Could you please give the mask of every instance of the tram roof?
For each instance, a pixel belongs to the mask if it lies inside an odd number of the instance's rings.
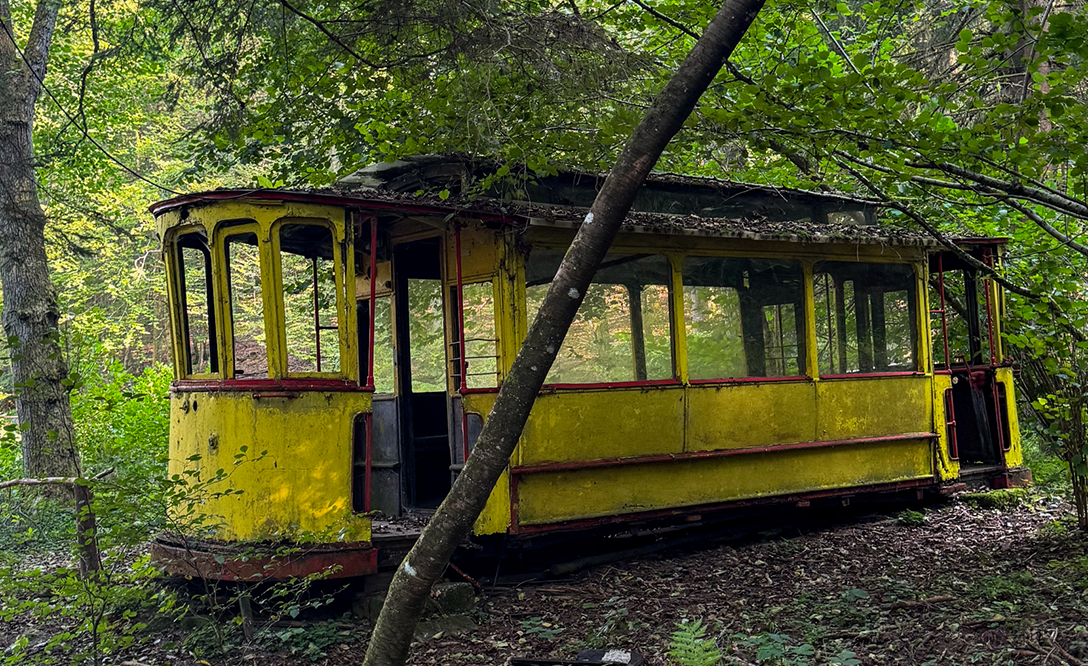
[[[630,233],[702,236],[809,243],[856,243],[890,245],[935,246],[940,244],[929,235],[916,230],[877,222],[878,201],[838,194],[666,174],[652,174],[641,189],[621,230]],[[606,176],[599,174],[568,172],[538,178],[523,187],[516,200],[508,196],[461,196],[466,184],[480,175],[480,167],[455,158],[428,156],[369,167],[348,177],[330,188],[307,190],[256,189],[223,189],[173,198],[150,206],[153,215],[230,200],[252,200],[317,203],[355,208],[384,217],[455,214],[513,225],[575,228],[581,224]],[[444,200],[434,193],[442,190],[450,193]],[[961,239],[969,242],[985,242],[981,239]]]

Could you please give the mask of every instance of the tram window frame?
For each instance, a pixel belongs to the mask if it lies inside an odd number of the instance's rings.
[[[373,389],[375,394],[391,395],[396,393],[397,372],[395,363],[396,353],[394,348],[395,328],[395,321],[393,312],[395,299],[391,289],[385,292],[376,294],[375,299],[379,306],[375,314],[375,336],[383,342],[381,354],[377,353],[379,340],[375,340],[375,346],[370,345],[370,312],[371,302],[368,294],[365,298],[358,298],[356,303],[359,338],[359,370],[360,384],[365,386],[368,379],[370,353],[374,350],[374,384]],[[385,326],[379,325],[384,320]]]
[[[963,265],[958,259],[943,252],[944,257],[930,258],[928,286],[930,309],[931,339],[934,371],[947,373],[956,368],[988,366],[1003,359],[1001,325],[1004,305],[1001,290],[996,288],[991,278]],[[975,288],[972,296],[968,297],[967,285],[973,283]],[[970,322],[972,309],[976,325],[973,330]],[[988,262],[993,259],[984,255],[983,259]]]
[[[587,379],[562,376],[576,370],[577,366],[564,368],[564,350],[574,351],[566,346],[570,331],[565,336],[561,348],[545,382],[545,386],[551,388],[581,388],[679,384],[673,310],[674,304],[671,263],[665,254],[654,252],[634,252],[622,250],[614,250],[609,252],[596,272],[571,328],[578,326],[585,313],[586,301],[592,297],[604,300],[626,296],[626,315],[641,322],[642,328],[641,345],[635,344],[635,337],[629,329],[630,342],[626,345],[630,351],[630,375]],[[526,260],[526,308],[527,322],[530,326],[565,253],[565,248],[545,247],[533,248]],[[656,315],[668,329],[666,345],[647,338],[645,287],[657,287],[665,290],[657,297],[665,302],[665,312]],[[649,270],[644,267],[638,277],[648,276],[652,270],[660,271],[658,281],[626,284],[616,281],[618,270],[624,263],[652,258],[661,264]],[[631,298],[636,287],[640,294],[638,314],[632,313]],[[662,347],[667,348],[668,360],[663,365],[660,355]],[[536,296],[529,291],[540,286]],[[658,358],[651,360],[648,348]],[[619,366],[608,371],[619,371]]]
[[[921,373],[921,320],[919,314],[918,278],[913,264],[890,262],[869,262],[819,261],[814,264],[812,272],[813,299],[817,346],[817,370],[821,378],[843,378],[886,375],[916,375]],[[904,293],[905,305],[899,312],[899,317],[905,317],[908,338],[899,337],[896,342],[889,334],[889,295]],[[890,362],[890,354],[902,347],[910,351],[909,363],[899,364]],[[857,317],[857,303],[866,302],[865,317]],[[868,287],[862,291],[857,288],[859,278]],[[890,288],[898,278],[902,288]],[[878,349],[880,340],[884,340],[883,350]],[[842,304],[836,300],[841,291]],[[854,312],[852,328],[849,317]]]
[[[267,240],[259,224],[251,220],[240,220],[222,224],[216,234],[216,245],[222,267],[222,280],[224,299],[224,320],[225,342],[229,343],[230,354],[229,376],[232,380],[251,381],[268,380],[274,376],[273,364],[269,339],[269,331],[274,329],[270,326],[268,271],[268,259],[265,252],[261,249],[263,245],[267,246]],[[238,372],[235,306],[235,297],[232,286],[231,257],[231,240],[233,237],[251,235],[257,237],[254,245],[244,244],[256,248],[260,280],[263,344],[265,372],[242,373]]]
[[[318,378],[343,378],[348,372],[345,340],[346,326],[343,286],[344,281],[341,243],[337,239],[336,227],[328,221],[320,218],[281,218],[272,225],[270,232],[274,242],[273,248],[276,284],[274,290],[279,324],[277,333],[280,343],[280,361],[286,378],[295,379]],[[313,370],[291,370],[292,346],[293,339],[288,323],[288,299],[284,260],[284,254],[310,259],[311,270],[318,267],[316,254],[312,257],[300,252],[292,252],[284,249],[284,230],[291,227],[314,227],[326,230],[331,258],[320,257],[327,263],[318,270],[332,269],[333,302],[329,308],[318,307],[318,317],[309,339],[314,343],[315,357]],[[336,350],[336,370],[321,370],[322,350],[328,342],[333,342]],[[330,315],[335,323],[331,326],[323,325],[323,316]],[[310,278],[308,289],[312,299],[315,286],[314,278]],[[308,316],[313,317],[315,313],[311,309]],[[334,333],[326,337],[323,333]],[[320,303],[321,288],[318,293]]]
[[[449,287],[449,302],[460,309],[451,329],[452,334],[447,355],[452,369],[450,373],[455,391],[462,392],[462,369],[460,353],[462,335],[466,336],[465,379],[464,391],[478,391],[488,392],[498,388],[500,384],[499,324],[496,318],[497,292],[493,278],[486,278],[460,284],[460,295],[456,283]],[[484,300],[489,297],[490,304],[478,302],[477,306],[490,312],[479,317],[485,328],[490,318],[490,338],[470,337],[469,298],[464,294],[479,287],[485,289]],[[485,366],[483,372],[479,371],[480,364]],[[489,353],[479,354],[480,348]]]
[[[807,379],[807,319],[809,315],[805,300],[804,269],[801,261],[789,259],[691,254],[683,257],[680,262],[687,371],[690,384],[757,381],[802,380]],[[731,328],[740,340],[739,358],[734,360],[734,368],[739,360],[740,371],[697,372],[702,376],[694,376],[692,360],[694,309],[688,298],[701,288],[718,290],[727,297],[730,290],[736,301],[736,318]],[[792,331],[793,342],[787,343],[784,322],[793,320]],[[772,372],[767,361],[777,361],[781,366],[779,372]],[[790,306],[792,310],[788,318],[783,318],[782,306]],[[770,358],[767,351],[777,349],[777,358]],[[773,344],[776,331],[772,325],[777,326],[778,345]],[[787,356],[786,349],[793,349],[793,355]],[[768,308],[776,309],[768,314]]]
[[[177,362],[179,376],[185,379],[206,379],[218,377],[220,373],[219,352],[219,341],[216,311],[216,289],[212,247],[208,242],[206,232],[202,227],[178,231],[173,240],[173,268],[177,299],[174,310],[177,316],[181,356]],[[206,313],[209,372],[194,372],[192,353],[192,332],[190,322],[190,307],[191,303],[186,276],[187,266],[184,255],[184,249],[193,249],[203,255],[204,296],[200,301]],[[185,244],[190,237],[202,241],[192,245]]]

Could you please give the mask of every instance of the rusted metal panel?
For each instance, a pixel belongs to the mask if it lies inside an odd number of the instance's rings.
[[[323,574],[328,578],[344,578],[365,576],[377,572],[377,551],[368,543],[300,545],[241,544],[237,543],[226,544],[206,541],[183,543],[163,539],[153,541],[151,545],[152,561],[170,574],[228,581],[246,581],[279,580]]]

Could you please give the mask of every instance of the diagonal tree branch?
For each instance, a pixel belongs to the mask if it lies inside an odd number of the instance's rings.
[[[921,215],[906,205],[896,200],[890,196],[855,168],[840,160],[835,160],[839,167],[850,173],[888,207],[899,211],[908,217],[922,228],[971,267],[993,278],[1010,291],[1018,295],[1030,298],[1037,298],[1036,294],[1025,288],[1011,282],[1001,275],[992,267],[972,256],[944,235]]]
[[[1006,199],[1005,203],[1019,212],[1029,219],[1061,243],[1066,246],[1084,256],[1088,258],[1088,247],[1074,240],[1069,236],[1061,232],[1034,211],[1015,200],[1010,199]]]

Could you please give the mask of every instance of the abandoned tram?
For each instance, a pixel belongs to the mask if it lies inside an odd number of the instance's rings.
[[[1002,345],[1003,293],[995,282],[963,261],[964,253],[997,267],[1004,251],[1002,239],[962,239],[955,253],[920,235],[878,224],[876,208],[836,196],[657,175],[648,181],[579,311],[506,470],[474,528],[479,539],[498,534],[511,541],[725,511],[755,504],[842,501],[869,493],[946,493],[968,481],[998,487],[1023,484],[1031,477],[1022,463],[1010,362]],[[155,556],[175,573],[239,580],[293,576],[324,570],[335,576],[361,576],[376,571],[380,531],[399,517],[425,514],[439,505],[470,451],[555,271],[601,181],[595,175],[567,174],[541,178],[513,201],[480,197],[458,202],[457,189],[469,175],[446,164],[420,162],[366,169],[331,192],[216,191],[175,198],[152,206],[166,261],[176,375],[171,392],[170,473],[188,484],[192,502],[176,516],[178,528],[152,546]],[[246,550],[258,544],[305,543],[298,552],[276,559]],[[448,200],[411,194],[436,185],[455,192]]]

